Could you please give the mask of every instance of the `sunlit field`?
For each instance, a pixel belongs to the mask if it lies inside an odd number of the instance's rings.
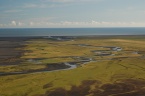
[[[83,37],[74,37],[70,39],[58,39],[58,37],[50,38],[45,38],[41,37],[37,38],[31,38],[23,40],[13,40],[15,41],[7,40],[0,40],[0,53],[1,51],[0,60],[0,96],[144,96],[145,94],[145,36],[91,36]],[[74,64],[75,67],[69,66]],[[68,66],[66,63],[70,64]],[[114,48],[120,48],[118,49]]]

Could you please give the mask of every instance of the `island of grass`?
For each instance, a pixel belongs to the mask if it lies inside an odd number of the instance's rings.
[[[48,38],[42,37],[6,38],[0,38],[0,92],[0,96],[144,96],[145,94],[145,40],[145,36],[91,36],[69,37],[60,36]]]

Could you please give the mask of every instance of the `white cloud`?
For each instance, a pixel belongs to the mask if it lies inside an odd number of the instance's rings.
[[[91,24],[93,25],[100,24],[100,22],[94,21],[92,20]]]
[[[38,18],[30,18],[29,21],[42,22],[48,22],[50,20],[56,18],[54,17],[42,17]]]
[[[18,22],[18,26],[25,26],[25,24],[21,22]]]
[[[38,5],[34,4],[26,4],[22,7],[27,8],[34,8],[38,7]]]
[[[23,23],[19,21],[13,21],[15,20],[11,21],[11,23],[7,24],[3,24],[3,27],[25,27],[25,23]]]
[[[28,23],[31,25],[29,26],[37,25],[32,22]]]
[[[16,24],[17,26],[16,21],[11,21],[11,25],[14,26],[16,26]]]
[[[53,22],[34,22],[30,24],[32,26],[33,24],[33,27],[141,27],[145,26],[145,23],[137,22],[104,22],[106,21],[99,22],[95,21],[87,22],[76,22],[66,21],[62,21],[60,22],[55,23]]]
[[[64,3],[69,2],[73,2],[75,0],[49,0],[47,1],[56,2],[63,2]]]
[[[53,8],[53,7],[62,7],[62,6],[68,6],[69,4],[68,3],[76,3],[77,2],[78,3],[78,2],[81,3],[81,2],[90,2],[90,1],[102,1],[102,0],[40,0],[41,2],[39,4],[34,3],[34,4],[30,4],[28,3],[28,4],[25,4],[23,5],[23,8]],[[52,2],[50,3],[50,2]],[[61,4],[60,4],[61,3]],[[67,3],[67,4],[66,4]],[[68,4],[68,5],[67,4]]]
[[[52,6],[53,5],[41,4],[26,4],[22,7],[25,8],[47,8]]]
[[[74,0],[42,0],[40,1],[47,2],[56,2],[63,3],[74,2]]]
[[[19,10],[15,9],[17,10],[9,10],[3,11],[6,13],[13,13],[22,12],[24,10]]]
[[[11,27],[20,28],[18,27],[24,28],[22,27],[27,28],[25,27],[32,28],[54,28],[58,27],[62,28],[77,27],[75,28],[79,27],[77,28],[82,27],[144,27],[145,25],[145,23],[143,22],[108,22],[104,21],[100,22],[92,20],[93,21],[88,22],[84,22],[70,21],[53,22],[45,21],[29,21],[25,22],[15,21],[11,21],[11,23],[9,24],[0,24],[0,27],[7,27],[7,28]]]
[[[1,29],[3,27],[5,26],[2,24],[0,24]]]
[[[25,8],[46,8],[59,7],[61,5],[55,4],[26,4],[22,7]]]
[[[47,2],[55,2],[64,3],[77,2],[84,2],[97,1],[102,1],[100,0],[42,0],[40,1]]]

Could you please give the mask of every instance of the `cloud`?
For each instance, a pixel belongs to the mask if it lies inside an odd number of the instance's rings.
[[[103,1],[101,0],[39,0],[42,1],[38,4],[34,3],[35,4],[31,4],[27,3],[29,4],[25,4],[24,3],[23,8],[50,8],[57,7],[68,6],[69,4],[67,3],[76,3],[80,2],[80,3],[84,2],[97,1]],[[67,4],[68,4],[68,5],[67,6]]]
[[[0,24],[1,29],[3,27],[5,26],[2,24]]]
[[[37,25],[32,22],[30,22],[29,24],[30,26]]]
[[[16,26],[16,24],[17,26],[16,21],[11,21],[11,25],[14,26]]]
[[[3,11],[6,13],[13,13],[22,12],[24,10],[19,10],[15,9],[17,10],[9,10]]]
[[[40,1],[47,2],[54,2],[61,3],[65,3],[78,2],[84,2],[97,1],[102,1],[100,0],[42,0]]]
[[[43,2],[48,2],[61,3],[65,3],[74,2],[76,0],[40,0]]]
[[[34,4],[26,4],[22,7],[27,8],[34,8],[38,7],[38,5]]]
[[[0,24],[0,28],[1,27],[5,28],[3,27],[10,28],[8,27],[21,28],[27,28],[25,27],[32,28],[59,28],[57,27],[64,28],[72,28],[72,27],[76,28],[83,27],[88,27],[86,28],[91,27],[144,27],[145,25],[145,23],[143,22],[111,22],[101,21],[101,22],[93,20],[88,22],[83,22],[73,21],[69,21],[53,22],[45,21],[41,20],[43,21],[30,21],[24,22],[20,21],[22,22],[18,21],[11,21],[11,23],[9,24]]]
[[[86,22],[82,22],[72,21],[74,22],[68,21],[62,21],[60,22],[54,22],[56,23],[52,22],[34,22],[32,23],[31,21],[30,25],[34,27],[68,27],[66,28],[71,27],[141,27],[145,26],[145,23],[137,22],[106,22],[104,21],[100,22],[96,21]]]
[[[29,21],[42,22],[48,22],[50,20],[54,19],[56,17],[42,17],[38,18],[30,18]]]
[[[61,5],[55,4],[26,4],[22,7],[25,8],[48,8],[59,7]]]
[[[46,4],[26,4],[22,7],[25,8],[46,8],[53,7],[55,5],[53,4],[50,5]]]
[[[75,0],[49,0],[47,1],[56,2],[60,2],[64,3],[69,2],[73,2]]]
[[[3,27],[25,27],[25,23],[18,21],[13,21],[15,20],[11,21],[11,23],[7,24],[3,24]]]
[[[18,26],[25,26],[25,24],[21,22],[18,22]]]

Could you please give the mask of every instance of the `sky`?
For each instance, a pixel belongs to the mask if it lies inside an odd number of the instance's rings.
[[[84,28],[93,27],[145,27],[145,0],[0,0],[0,28],[81,28],[86,27]]]

